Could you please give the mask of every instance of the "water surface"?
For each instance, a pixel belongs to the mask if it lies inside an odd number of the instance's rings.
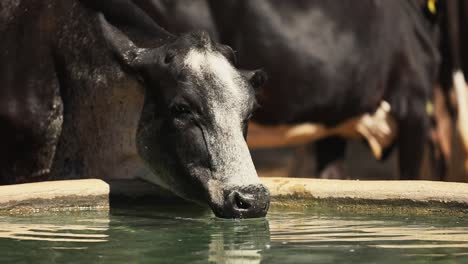
[[[24,217],[0,216],[0,263],[208,263],[412,263],[468,263],[468,219],[438,216],[389,216],[328,212],[321,210],[298,210],[272,209],[266,219],[240,220],[222,220],[214,218],[210,212],[189,206],[178,206],[169,208],[151,206],[131,207],[124,209],[113,209],[110,214],[100,212],[44,214]]]

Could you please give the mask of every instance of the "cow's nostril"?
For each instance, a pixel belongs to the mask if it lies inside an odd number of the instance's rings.
[[[234,202],[235,206],[239,209],[249,209],[251,207],[251,203],[244,197],[239,193],[237,192],[235,192],[234,198]]]
[[[268,210],[270,198],[268,190],[263,185],[259,184],[257,185],[251,185],[240,187],[236,186],[224,191],[224,196],[225,198],[222,207],[212,207],[216,216],[224,218],[245,218],[264,217]]]

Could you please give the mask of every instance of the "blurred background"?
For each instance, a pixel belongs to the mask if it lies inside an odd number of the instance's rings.
[[[171,32],[179,34],[194,30],[205,30],[216,40],[231,47],[237,60],[237,67],[245,69],[262,69],[269,75],[265,86],[258,94],[259,107],[252,119],[249,140],[254,161],[261,176],[345,179],[411,179],[468,182],[466,99],[467,88],[461,73],[468,68],[468,2],[462,0],[332,1],[303,0],[291,1],[269,0],[132,0],[161,26]],[[384,102],[389,104],[384,121],[380,156],[372,148],[372,137],[359,129],[365,116],[374,118]],[[314,135],[314,131],[297,132],[297,127],[304,124],[319,127],[320,135]],[[367,124],[366,131],[373,131],[373,124]],[[297,134],[291,139],[292,129]]]

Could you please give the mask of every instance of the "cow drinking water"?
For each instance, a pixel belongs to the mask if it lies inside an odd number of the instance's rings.
[[[213,42],[205,32],[193,32],[177,37],[163,30],[135,5],[125,0],[102,1],[54,0],[8,0],[0,2],[0,32],[3,39],[0,45],[0,178],[3,183],[9,183],[68,178],[117,178],[140,177],[157,184],[187,199],[209,204],[216,216],[227,218],[252,217],[264,216],[268,210],[269,194],[258,178],[245,141],[246,125],[255,105],[254,86],[259,86],[257,72],[245,74],[235,69],[231,62],[233,55],[231,48]]]

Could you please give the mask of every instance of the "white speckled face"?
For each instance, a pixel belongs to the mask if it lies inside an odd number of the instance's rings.
[[[229,47],[214,43],[206,32],[191,32],[175,38],[168,36],[168,40],[161,40],[162,45],[154,48],[140,48],[135,45],[121,32],[116,30],[106,23],[105,18],[101,16],[104,36],[110,47],[124,65],[133,69],[144,89],[144,100],[136,132],[136,146],[138,154],[148,168],[138,172],[138,176],[161,186],[186,199],[208,204],[217,216],[227,218],[252,217],[260,217],[266,214],[269,204],[269,194],[267,189],[260,183],[244,138],[247,117],[251,114],[255,102],[253,86],[257,87],[255,76],[249,72],[243,73],[233,67],[227,58],[234,58],[232,51]]]
[[[204,89],[203,94],[207,95],[207,108],[212,116],[212,124],[211,129],[207,129],[203,132],[207,143],[207,147],[212,159],[214,169],[213,174],[213,178],[208,181],[208,187],[212,197],[220,203],[222,203],[222,197],[220,185],[225,186],[236,186],[254,184],[260,183],[242,132],[242,124],[246,114],[249,109],[248,105],[250,98],[248,85],[245,80],[240,74],[228,61],[224,56],[217,52],[209,50],[202,50],[192,49],[187,54],[184,61],[184,66],[188,68],[196,78],[198,83],[204,85],[199,85],[198,89]],[[219,199],[215,199],[218,195]]]

